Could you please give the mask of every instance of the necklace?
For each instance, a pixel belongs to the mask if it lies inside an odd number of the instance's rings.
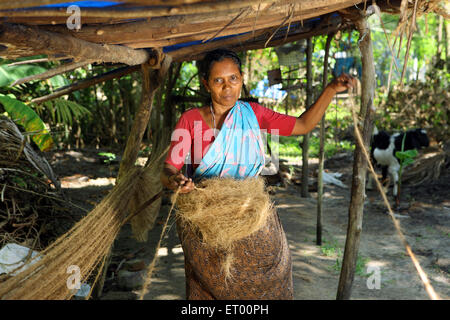
[[[214,112],[212,106],[213,105],[210,105],[210,109],[213,120],[214,130],[214,137],[216,137],[216,125]]]

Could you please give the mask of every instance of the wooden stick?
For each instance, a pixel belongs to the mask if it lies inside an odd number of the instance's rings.
[[[55,61],[60,60],[69,59],[68,57],[64,56],[62,57],[48,57],[44,58],[27,60],[11,63],[7,65],[8,67],[20,65],[45,62],[51,61]]]
[[[319,156],[318,179],[317,181],[318,185],[317,208],[316,240],[316,245],[322,245],[322,222],[323,200],[323,179],[324,161],[325,127],[325,113],[320,123],[320,137]],[[324,63],[324,67],[322,83],[322,87],[324,90],[328,82],[328,64],[329,52],[334,33],[330,33],[327,37],[325,49]]]
[[[415,29],[416,17],[418,0],[415,0],[414,11],[413,10],[412,21],[409,30],[409,34],[407,44],[407,48],[405,56],[404,63],[400,79],[400,85],[402,88],[403,84],[403,81],[404,75],[406,71],[407,64],[409,57],[409,53],[413,32],[414,34]]]
[[[10,86],[20,85],[21,84],[35,80],[44,80],[69,71],[82,67],[95,62],[94,60],[88,60],[86,61],[74,62],[65,64],[56,68],[49,70],[46,71],[40,74],[30,76],[19,79],[13,82]]]
[[[224,47],[236,44],[236,43],[245,41],[253,38],[253,34],[249,33],[246,34],[226,39],[207,43],[189,47],[187,47],[174,51],[167,53],[169,55],[173,58],[174,61],[186,61],[191,60],[191,57],[200,52],[203,53],[210,50],[213,50],[220,47]],[[268,30],[255,31],[255,35],[261,35],[267,32]]]
[[[0,43],[7,47],[0,50],[0,56],[9,58],[13,58],[43,54],[64,54],[68,56],[73,57],[77,60],[92,60],[104,62],[123,63],[130,65],[137,65],[150,61],[153,66],[159,66],[160,53],[155,50],[145,50],[141,49],[137,50],[131,49],[123,46],[92,43],[84,40],[78,39],[70,35],[56,33],[47,31],[34,27],[4,23],[0,25]]]
[[[309,149],[309,140],[310,134],[308,133],[303,136],[303,141],[301,146],[302,150],[302,167],[301,196],[309,199],[310,195],[308,190],[309,186],[309,161],[308,157]],[[309,109],[313,102],[313,95],[312,80],[313,82],[312,73],[312,58],[313,50],[312,39],[308,37],[307,42],[307,49],[306,55],[307,59],[306,72],[307,83],[306,92],[306,110]]]
[[[253,50],[264,48],[265,42],[266,42],[265,37],[270,36],[272,28],[270,28],[263,30],[255,31],[255,37],[261,36],[262,40],[259,39],[253,40],[253,35],[251,32],[246,34],[230,38],[180,49],[166,54],[173,56],[174,61],[188,61],[201,59],[206,51],[213,50],[222,47],[226,47],[236,51]],[[339,25],[336,21],[336,24],[311,31],[310,32],[300,33],[289,36],[284,41],[284,35],[271,40],[268,47],[274,47],[286,43],[308,38],[314,36],[324,34],[339,30]]]
[[[139,70],[141,66],[132,66],[128,67],[125,67],[113,70],[103,74],[87,79],[83,80],[61,88],[48,95],[37,98],[31,100],[32,103],[42,103],[49,100],[65,95],[69,94],[72,92],[83,89],[102,82],[121,77],[128,74]]]
[[[166,56],[160,69],[152,71],[150,75],[150,68],[147,64],[142,66],[142,86],[141,103],[139,108],[136,113],[134,120],[127,142],[121,163],[119,168],[118,179],[119,180],[133,167],[137,159],[138,154],[143,136],[148,123],[153,105],[154,94],[163,81],[168,69],[169,69],[172,59],[168,56]]]
[[[345,248],[337,295],[337,300],[350,299],[357,259],[362,228],[367,162],[364,156],[362,146],[356,144],[354,153],[353,172],[351,195],[351,199],[349,209],[349,218]],[[371,40],[370,29],[367,22],[364,17],[360,16],[354,23],[360,35],[359,46],[361,54],[362,66],[362,91],[360,116],[364,121],[363,129],[362,133],[365,147],[368,148],[373,126],[375,79],[375,73],[372,44]]]

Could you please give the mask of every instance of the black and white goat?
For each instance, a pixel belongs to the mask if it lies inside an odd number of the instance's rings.
[[[394,184],[393,189],[393,195],[397,197],[400,164],[396,156],[395,157],[396,152],[402,150],[402,141],[405,134],[406,134],[404,145],[404,151],[415,149],[419,150],[420,148],[429,146],[429,140],[426,131],[423,129],[416,129],[390,135],[384,131],[378,131],[376,127],[374,129],[371,147],[372,164],[381,166],[382,172],[382,181],[386,181],[388,172],[392,178]],[[369,179],[367,185],[368,189],[371,189],[373,181],[372,175],[369,175]],[[389,183],[386,187],[389,187]]]

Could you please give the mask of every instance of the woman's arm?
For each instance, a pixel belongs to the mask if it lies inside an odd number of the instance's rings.
[[[177,190],[181,186],[180,193],[187,193],[193,190],[195,186],[191,178],[186,178],[178,169],[171,165],[166,162],[160,176],[161,182],[164,186],[172,190]]]
[[[306,134],[312,130],[322,118],[324,114],[332,99],[337,92],[341,92],[346,90],[355,86],[356,80],[352,77],[346,74],[342,74],[337,78],[333,80],[330,84],[328,84],[314,104],[307,110],[298,117],[295,124],[291,135],[301,135]]]

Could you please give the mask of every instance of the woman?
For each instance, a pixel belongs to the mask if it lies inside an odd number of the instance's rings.
[[[218,176],[223,177],[243,178],[257,176],[264,165],[264,157],[260,133],[261,128],[284,136],[305,134],[312,130],[320,120],[335,94],[354,86],[354,78],[344,74],[334,80],[327,86],[314,104],[298,118],[278,113],[254,103],[245,103],[239,100],[243,83],[240,58],[232,51],[220,49],[208,53],[201,64],[202,82],[211,96],[211,105],[193,109],[183,113],[176,126],[172,138],[172,142],[161,177],[162,185],[185,194],[194,190],[195,182],[205,178]],[[187,299],[293,299],[292,269],[291,258],[285,235],[278,217],[275,211],[269,218],[265,227],[238,244],[234,250],[236,260],[232,281],[226,281],[220,271],[220,254],[205,247],[186,226],[177,221],[177,227],[185,257],[186,287]],[[189,152],[189,169],[186,176],[180,171]]]

